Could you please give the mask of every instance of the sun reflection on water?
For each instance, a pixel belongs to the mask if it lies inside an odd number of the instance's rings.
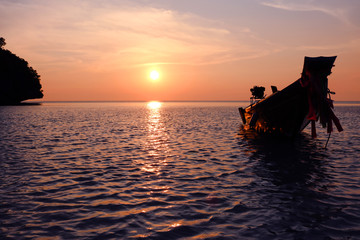
[[[152,102],[148,102],[147,105],[148,109],[159,109],[162,105],[162,103],[157,101],[150,101]]]
[[[148,156],[143,165],[142,170],[150,173],[154,173],[158,175],[161,173],[161,169],[166,165],[166,160],[169,150],[167,142],[168,141],[168,137],[161,114],[162,102],[152,101],[147,104],[147,112],[148,110],[147,119],[147,137],[145,145]]]

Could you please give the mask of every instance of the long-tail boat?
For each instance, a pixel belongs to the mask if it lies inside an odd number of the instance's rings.
[[[275,86],[271,86],[272,90],[272,94],[268,96],[264,96],[264,87],[255,86],[251,90],[252,94],[251,103],[248,107],[239,109],[244,129],[254,129],[258,132],[270,133],[274,133],[292,137],[300,133],[310,122],[312,127],[312,137],[315,138],[316,134],[315,122],[319,121],[323,128],[327,127],[328,134],[332,132],[334,123],[338,131],[342,131],[343,129],[338,119],[333,112],[333,102],[330,95],[335,93],[331,92],[328,87],[328,77],[335,62],[336,56],[330,57],[305,57],[304,62],[303,70],[300,78],[279,92]]]

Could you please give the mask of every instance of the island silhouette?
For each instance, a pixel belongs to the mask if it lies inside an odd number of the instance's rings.
[[[43,94],[42,86],[40,83],[40,76],[35,69],[29,66],[28,62],[8,50],[4,49],[6,43],[4,38],[0,36],[0,105],[11,105],[20,104],[23,100],[42,98]]]

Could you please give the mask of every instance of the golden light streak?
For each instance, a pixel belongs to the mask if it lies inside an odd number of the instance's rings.
[[[159,109],[161,107],[162,103],[157,101],[152,101],[148,103],[147,106],[149,109]]]

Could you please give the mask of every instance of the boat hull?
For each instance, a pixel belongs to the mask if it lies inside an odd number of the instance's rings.
[[[303,88],[298,80],[283,90],[274,93],[268,97],[260,101],[249,106],[243,110],[243,118],[244,128],[248,129],[252,128],[259,132],[279,134],[291,137],[297,134],[303,130],[310,121],[306,118],[309,112],[308,101],[306,89]]]
[[[297,135],[312,121],[312,131],[313,137],[316,137],[315,122],[319,119],[323,127],[328,127],[328,132],[332,132],[332,122],[334,122],[340,132],[342,130],[341,125],[336,117],[331,110],[332,106],[332,100],[326,96],[331,93],[328,88],[328,81],[327,76],[330,75],[336,57],[319,57],[313,58],[309,57],[305,57],[303,70],[301,78],[291,84],[287,87],[280,91],[275,90],[275,92],[269,96],[249,105],[246,109],[238,108],[243,122],[244,129],[254,129],[259,132],[279,134],[291,137]],[[271,88],[276,89],[276,87]]]

